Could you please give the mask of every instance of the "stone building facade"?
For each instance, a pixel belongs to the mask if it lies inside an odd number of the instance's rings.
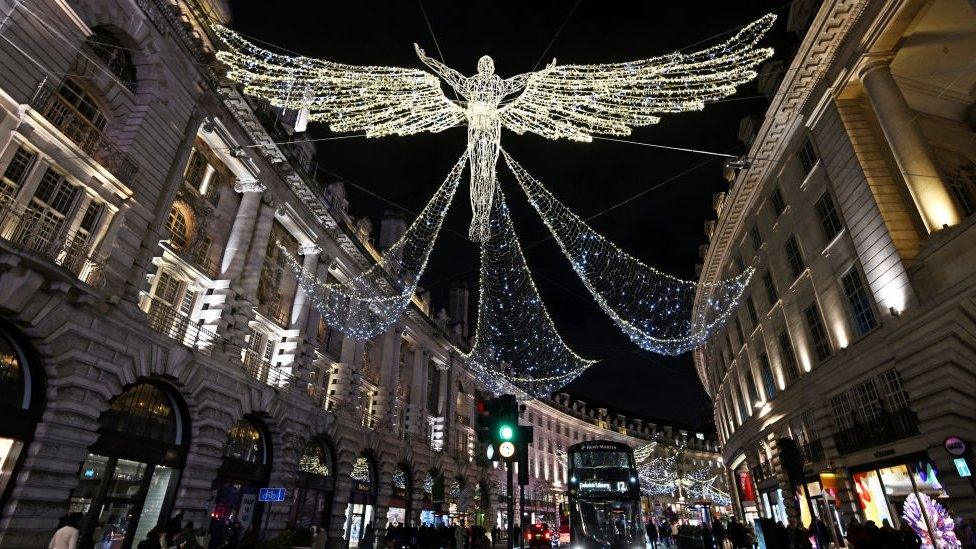
[[[102,541],[129,548],[159,522],[177,514],[209,533],[215,547],[235,520],[269,537],[289,526],[325,526],[333,546],[355,546],[366,524],[374,524],[381,535],[389,520],[416,522],[425,510],[492,524],[498,509],[498,471],[476,460],[473,424],[474,402],[480,386],[452,349],[464,342],[468,290],[456,286],[449,302],[454,318],[431,314],[429,301],[417,298],[397,326],[369,342],[345,338],[326,323],[299,288],[280,248],[285,248],[321,279],[346,281],[376,262],[380,250],[371,243],[369,221],[352,219],[342,183],[324,184],[309,172],[313,148],[275,112],[249,100],[220,77],[208,23],[231,19],[225,2],[146,0],[122,1],[0,0],[0,393],[0,547],[43,547],[65,512],[81,511],[83,546]],[[546,416],[586,437],[626,437],[628,426],[574,416],[553,403],[530,402],[533,418]],[[536,455],[538,478],[562,481],[549,447]],[[380,228],[380,245],[388,244],[405,228],[402,220],[390,219]],[[260,487],[284,488],[281,503],[259,503]],[[716,459],[714,443],[701,447]]]
[[[762,516],[777,520],[821,518],[842,535],[851,517],[899,526],[906,506],[930,499],[965,518],[976,512],[972,488],[944,444],[948,436],[976,442],[976,410],[973,306],[976,300],[976,72],[971,59],[976,47],[976,10],[971,2],[956,0],[861,1],[829,0],[812,13],[793,61],[784,65],[763,122],[744,125],[752,166],[735,175],[729,192],[716,197],[718,220],[706,227],[710,237],[700,279],[706,283],[755,265],[756,273],[737,313],[695,356],[696,368],[715,404],[715,417],[739,512],[750,519]],[[928,534],[936,521],[931,511],[920,528]]]

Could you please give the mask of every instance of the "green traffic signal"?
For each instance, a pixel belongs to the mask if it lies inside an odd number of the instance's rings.
[[[514,429],[512,425],[506,424],[502,424],[499,428],[498,434],[501,440],[506,441],[511,441],[514,437]]]

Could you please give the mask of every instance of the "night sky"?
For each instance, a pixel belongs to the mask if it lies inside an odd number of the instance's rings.
[[[424,0],[422,4],[437,40],[435,45],[418,2],[261,2],[233,1],[234,29],[284,49],[346,63],[424,68],[413,52],[414,41],[437,59],[439,46],[446,63],[466,75],[474,74],[477,58],[487,53],[494,58],[497,73],[504,78],[543,66],[555,56],[560,63],[616,62],[652,57],[680,49],[700,49],[728,36],[728,32],[774,10],[781,16],[767,44],[775,47],[782,39],[787,3],[749,0],[733,2],[615,2],[592,0],[477,2]],[[705,220],[712,219],[711,194],[726,189],[720,158],[605,141],[582,143],[549,140],[530,134],[519,136],[504,129],[501,145],[575,213],[586,219],[644,191],[648,192],[589,221],[590,225],[630,253],[653,266],[683,278],[693,278]],[[564,339],[578,354],[603,360],[566,388],[570,394],[617,409],[693,427],[710,420],[710,403],[694,372],[690,354],[670,358],[644,352],[629,341],[594,302],[552,239],[532,246],[549,234],[500,160],[499,177],[537,285]],[[318,142],[317,162],[334,177],[346,181],[353,215],[372,217],[377,230],[385,208],[419,212],[464,149],[467,131],[462,126],[437,134]],[[629,140],[739,154],[746,152],[736,138],[741,117],[764,112],[767,102],[748,84],[731,98],[696,113],[664,115],[659,125],[636,129]],[[421,285],[432,291],[436,310],[444,305],[451,282],[460,278],[470,281],[473,314],[477,304],[477,247],[466,238],[470,210],[465,183],[456,197]],[[308,131],[314,138],[332,135],[315,123]]]

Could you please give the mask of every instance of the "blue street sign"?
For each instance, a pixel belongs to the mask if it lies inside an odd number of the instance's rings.
[[[967,462],[965,458],[960,457],[954,459],[954,463],[957,469],[957,471],[960,477],[971,477],[971,472]]]
[[[258,500],[260,502],[281,502],[285,500],[286,492],[286,488],[274,488],[268,487],[259,489]]]

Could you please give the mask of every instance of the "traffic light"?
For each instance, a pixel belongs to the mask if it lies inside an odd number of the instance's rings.
[[[519,448],[522,443],[521,431],[518,424],[518,405],[514,395],[502,395],[494,400],[490,434],[490,440],[499,461],[512,462],[518,460]]]

